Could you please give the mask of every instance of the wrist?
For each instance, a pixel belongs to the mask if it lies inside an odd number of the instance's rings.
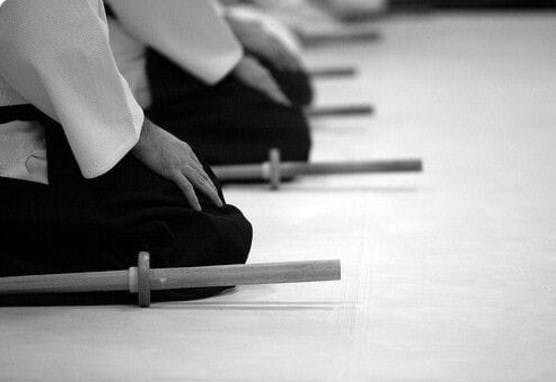
[[[145,117],[142,125],[141,130],[140,136],[138,141],[131,151],[135,155],[140,154],[148,145],[149,140],[151,139],[152,133],[153,128],[152,123],[147,117]]]

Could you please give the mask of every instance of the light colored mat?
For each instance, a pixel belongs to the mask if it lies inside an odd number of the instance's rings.
[[[310,284],[242,287],[229,294],[198,302],[156,304],[145,310],[125,306],[41,308],[0,308],[0,380],[229,381],[283,380],[288,381],[548,381],[556,379],[556,23],[554,16],[481,16],[472,14],[387,20],[379,25],[385,39],[378,43],[327,48],[308,52],[307,61],[315,65],[356,62],[363,74],[355,80],[319,82],[319,104],[371,101],[378,111],[374,117],[319,121],[315,129],[314,160],[421,156],[425,162],[424,175],[382,175],[306,178],[286,186],[278,193],[271,193],[263,186],[235,186],[227,189],[228,199],[243,209],[256,227],[252,262],[342,258],[344,281]]]

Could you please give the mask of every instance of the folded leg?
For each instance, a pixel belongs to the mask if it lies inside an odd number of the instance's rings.
[[[50,273],[97,271],[123,269],[136,265],[137,251],[150,250],[152,267],[169,267],[245,263],[251,245],[252,227],[238,209],[227,204],[222,208],[216,207],[199,192],[199,198],[204,211],[196,211],[191,208],[177,186],[155,174],[129,154],[114,168],[103,176],[93,179],[84,179],[81,175],[61,130],[56,123],[46,123],[49,175],[49,186],[12,179],[0,178],[0,197],[3,202],[0,206],[0,276]],[[203,289],[196,295],[205,295],[218,291]],[[0,302],[14,301],[3,297]],[[111,296],[102,295],[110,302]],[[215,182],[214,175],[206,167]]]

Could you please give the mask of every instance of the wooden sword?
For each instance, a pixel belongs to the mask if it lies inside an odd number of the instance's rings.
[[[419,172],[423,170],[423,165],[421,159],[385,160],[359,161],[341,161],[316,163],[298,162],[281,162],[280,157],[280,152],[277,148],[269,150],[269,161],[261,164],[229,165],[211,167],[219,180],[226,181],[268,180],[273,190],[279,189],[282,178],[290,178],[300,175],[350,174],[359,173],[382,173],[405,172]]]
[[[127,290],[131,293],[138,293],[138,306],[145,307],[150,306],[150,290],[157,290],[260,284],[289,283],[318,281],[341,280],[341,266],[339,260],[302,261],[292,262],[224,265],[193,267],[161,268],[150,269],[150,254],[146,252],[140,252],[138,256],[138,265],[127,270],[39,275],[13,276],[0,278],[0,294],[53,293],[69,293],[101,291],[118,291]]]

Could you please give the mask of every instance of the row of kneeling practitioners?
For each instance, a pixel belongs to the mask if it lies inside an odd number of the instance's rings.
[[[245,263],[252,241],[252,227],[237,208],[226,203],[219,184],[209,166],[264,162],[270,148],[279,148],[284,160],[307,161],[311,144],[308,125],[302,111],[312,100],[312,88],[295,43],[285,28],[267,27],[267,23],[211,1],[89,0],[61,0],[57,1],[7,0],[0,4],[0,196],[3,201],[0,208],[0,276],[126,269],[135,264],[138,250],[150,251],[152,267],[169,267]],[[185,298],[218,293],[220,288],[159,293],[157,299]],[[112,294],[103,298],[118,299],[123,296]]]

